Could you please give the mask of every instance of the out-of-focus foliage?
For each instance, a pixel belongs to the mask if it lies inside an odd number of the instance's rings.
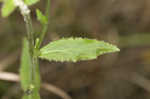
[[[39,20],[41,24],[47,24],[48,22],[48,20],[46,16],[42,14],[42,12],[38,9],[36,9],[37,20]]]
[[[3,5],[1,10],[2,14],[3,17],[7,17],[8,16],[15,10],[16,6],[14,5],[14,1],[12,0],[4,0]]]
[[[24,2],[28,5],[32,5],[40,1],[41,0],[24,0]]]
[[[14,11],[16,7],[14,3],[14,0],[4,0],[3,3],[3,5],[1,11],[3,17],[7,17]],[[38,2],[40,0],[24,0],[24,2],[28,5],[32,5]],[[19,1],[18,0],[18,2],[19,2]]]

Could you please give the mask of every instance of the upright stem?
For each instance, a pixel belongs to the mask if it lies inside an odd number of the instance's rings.
[[[31,82],[33,82],[35,77],[35,70],[36,64],[37,64],[35,60],[37,60],[34,56],[34,34],[32,26],[32,21],[30,17],[30,14],[26,15],[24,15],[24,20],[26,24],[27,36],[29,43],[29,50],[31,57],[32,66],[31,67],[31,73],[32,77],[31,78]]]
[[[31,53],[29,54],[33,55],[34,43],[34,34],[32,26],[32,21],[30,17],[30,14],[26,15],[24,15],[24,20],[26,24],[27,35],[28,41],[29,39],[30,49]]]
[[[38,58],[35,54],[35,44],[34,33],[32,25],[32,21],[30,15],[30,11],[27,5],[21,0],[14,0],[14,4],[20,8],[21,13],[23,16],[26,26],[27,34],[27,38],[29,42],[29,51],[31,59],[31,77],[29,78],[31,81],[31,86],[32,84],[35,85],[36,81],[35,83],[36,79],[36,74],[38,73],[36,73],[38,66]]]
[[[42,43],[48,29],[49,19],[50,13],[49,15],[50,11],[50,0],[47,0],[47,3],[46,10],[45,14],[48,20],[47,24],[44,24],[43,27],[42,32],[39,39],[39,43],[37,47],[39,48]]]
[[[18,7],[20,8],[21,14],[22,14],[26,25],[27,33],[27,38],[29,42],[29,51],[31,59],[31,69],[30,67],[31,72],[30,75],[29,80],[31,80],[28,86],[29,88],[29,90],[32,89],[31,91],[33,91],[33,93],[30,93],[32,94],[28,96],[33,98],[30,99],[34,98],[32,99],[35,99],[34,95],[35,96],[38,96],[39,95],[38,92],[40,88],[40,75],[39,71],[38,58],[37,53],[42,42],[46,33],[48,28],[48,24],[44,24],[43,27],[42,34],[41,34],[39,39],[39,43],[36,42],[35,42],[34,33],[32,25],[32,21],[30,15],[30,11],[28,7],[23,1],[24,0],[14,0],[14,4]],[[49,17],[50,1],[51,0],[47,0],[47,3],[46,10],[45,14],[47,18]],[[36,43],[38,44],[36,45],[35,43]],[[37,99],[37,97],[36,98]]]

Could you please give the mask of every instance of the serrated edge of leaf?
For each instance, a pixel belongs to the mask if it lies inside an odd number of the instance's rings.
[[[95,59],[101,55],[104,54],[109,53],[118,52],[121,50],[115,45],[111,44],[104,41],[100,41],[98,42],[102,42],[108,45],[109,47],[110,45],[111,50],[113,47],[114,50],[109,51],[111,52],[107,51],[109,52],[104,52],[99,55],[96,55],[95,57],[88,59],[83,60],[85,59],[83,59],[81,60],[71,58],[73,59],[66,59],[58,60],[52,59],[50,60],[39,55],[39,58],[44,59],[51,61],[60,62],[73,62],[82,61]],[[64,40],[90,40],[99,41],[95,39],[82,38],[80,37],[76,38],[73,37],[69,38],[65,38],[59,39],[63,41]],[[49,44],[57,42],[58,40],[54,41]],[[45,46],[44,47],[40,49],[40,54],[41,52],[41,51]],[[47,46],[47,45],[46,44],[46,46]]]

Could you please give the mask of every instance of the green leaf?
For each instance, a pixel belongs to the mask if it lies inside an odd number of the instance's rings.
[[[31,75],[32,71],[31,66],[32,66],[31,59],[29,51],[29,44],[27,40],[25,38],[22,51],[21,62],[20,73],[21,85],[24,91],[28,90],[29,87],[32,83],[32,73]]]
[[[1,11],[2,9],[1,13],[2,11],[2,17],[6,17],[10,15],[15,9],[16,7],[13,2],[13,0],[6,0],[4,1]]]
[[[27,39],[24,39],[23,47],[22,52],[21,61],[20,74],[21,86],[25,93],[26,95],[26,93],[30,93],[28,96],[28,94],[23,97],[23,99],[41,99],[36,97],[40,96],[38,94],[38,92],[40,88],[40,77],[39,68],[38,64],[35,65],[37,66],[33,67],[32,68],[32,64],[31,57],[29,51],[29,41],[28,43]],[[37,62],[36,62],[34,63],[39,63]],[[36,61],[38,61],[37,59]],[[34,98],[35,97],[37,98]]]
[[[37,20],[39,20],[42,25],[43,23],[43,25],[48,23],[48,18],[42,14],[42,12],[38,9],[36,9]]]
[[[12,0],[0,0],[0,2],[3,2],[3,5],[1,10],[2,14],[2,17],[7,17],[8,16],[15,10],[16,6],[14,5],[14,1]],[[24,0],[24,2],[28,5],[32,5],[38,2],[39,1],[41,0]]]
[[[40,1],[41,0],[24,0],[24,2],[28,5],[32,5]]]
[[[68,61],[75,62],[81,60],[87,60],[96,59],[97,57],[98,56],[107,53],[116,52],[120,50],[115,46],[104,42],[105,41],[100,41],[89,39],[83,38],[85,39],[79,38],[69,38],[67,39],[63,39],[56,41],[50,43],[44,47],[40,49],[40,53],[39,57],[43,59],[46,59],[50,61],[62,61],[60,62]]]

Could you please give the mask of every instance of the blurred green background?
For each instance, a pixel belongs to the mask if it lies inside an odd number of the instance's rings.
[[[74,99],[150,99],[150,32],[150,0],[51,0],[50,22],[47,34],[43,44],[44,45],[51,41],[59,39],[63,37],[82,37],[93,38],[106,41],[116,45],[122,50],[118,53],[115,53],[102,56],[95,60],[78,62],[76,63],[63,63],[49,62],[41,60],[40,63],[40,69],[43,82],[48,82],[46,83],[52,84],[62,89],[69,95]],[[21,51],[23,37],[26,35],[25,25],[23,19],[18,10],[17,10],[7,18],[0,17],[0,72],[8,72],[15,73],[19,74],[20,55]],[[7,81],[0,80],[0,99],[20,99],[23,93],[20,87],[19,83]],[[41,25],[36,19],[35,8],[38,8],[44,12],[46,0],[41,0],[40,2],[30,8],[32,9],[32,17],[33,21],[34,29],[38,36],[39,32],[40,34]],[[60,97],[45,90],[42,87],[40,92],[42,99],[61,99]]]

